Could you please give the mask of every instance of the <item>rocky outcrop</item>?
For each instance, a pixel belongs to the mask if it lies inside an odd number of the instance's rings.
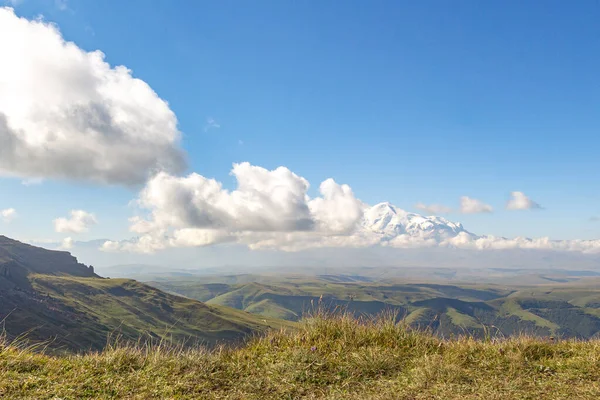
[[[11,262],[17,263],[21,268],[25,268],[30,273],[38,273],[52,275],[67,275],[81,277],[98,277],[94,272],[93,267],[89,267],[81,263],[73,256],[69,252],[48,250],[30,245],[8,238],[4,236],[0,236],[0,264]],[[11,273],[7,269],[5,273]]]

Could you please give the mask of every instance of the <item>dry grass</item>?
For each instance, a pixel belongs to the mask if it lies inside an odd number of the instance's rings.
[[[600,399],[600,341],[553,341],[522,337],[504,340],[479,341],[467,337],[445,340],[395,324],[393,318],[357,319],[345,314],[332,315],[317,313],[303,322],[298,330],[290,332],[273,332],[253,339],[240,348],[220,348],[213,350],[173,348],[160,345],[110,346],[102,352],[58,357],[43,354],[40,347],[33,349],[17,344],[0,343],[0,398],[15,399],[376,399]]]

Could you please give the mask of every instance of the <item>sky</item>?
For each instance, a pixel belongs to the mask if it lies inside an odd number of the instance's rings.
[[[377,1],[257,1],[156,1],[8,0],[0,11],[0,142],[0,209],[0,232],[23,240],[64,242],[106,239],[109,251],[159,251],[167,247],[209,246],[232,242],[255,247],[278,248],[289,242],[316,243],[320,246],[371,246],[371,239],[349,240],[367,208],[386,201],[398,209],[425,215],[438,214],[477,235],[594,241],[600,238],[599,132],[600,124],[600,4],[596,1]],[[148,239],[144,246],[131,246],[134,236]]]

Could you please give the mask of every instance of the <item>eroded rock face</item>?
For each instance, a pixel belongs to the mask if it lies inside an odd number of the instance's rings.
[[[29,283],[27,279],[28,271],[21,264],[13,260],[5,262],[0,262],[0,281],[1,287],[8,287],[12,288],[17,287],[28,287]]]
[[[80,277],[97,277],[93,269],[83,264],[79,263],[77,259],[68,252],[62,251],[53,251],[30,245],[8,238],[4,236],[0,236],[0,264],[10,262],[15,262],[30,273],[38,273],[54,275],[68,275]]]

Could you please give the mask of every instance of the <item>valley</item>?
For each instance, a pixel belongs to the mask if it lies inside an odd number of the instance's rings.
[[[600,281],[592,278],[570,283],[527,285],[486,284],[476,283],[448,284],[402,280],[387,280],[377,281],[366,276],[324,275],[308,276],[296,275],[218,276],[211,276],[181,279],[161,279],[148,283],[165,291],[204,301],[208,304],[232,307],[267,317],[298,321],[318,305],[330,311],[343,310],[359,315],[373,316],[383,312],[394,313],[398,321],[403,320],[415,328],[430,330],[439,336],[448,337],[467,334],[479,337],[490,335],[502,337],[525,334],[545,337],[550,336],[587,339],[597,337],[600,331]]]
[[[286,327],[293,328],[300,321],[316,312],[339,313],[348,312],[355,316],[372,318],[382,314],[393,315],[397,322],[447,338],[466,335],[478,338],[529,335],[544,337],[587,339],[599,337],[600,328],[600,280],[590,271],[555,271],[551,283],[507,284],[505,275],[516,271],[502,271],[495,282],[442,280],[444,269],[421,270],[411,278],[401,276],[412,270],[393,269],[378,271],[366,268],[342,272],[335,269],[320,271],[305,269],[304,274],[274,273],[268,270],[245,274],[196,273],[147,276],[144,282],[127,278],[107,278],[99,276],[93,267],[82,264],[67,252],[47,250],[0,236],[0,318],[3,334],[10,340],[23,340],[35,343],[42,342],[53,351],[73,352],[102,349],[112,341],[167,343],[211,347],[220,344],[233,344],[255,334]],[[466,276],[464,271],[456,270],[455,276]],[[538,276],[549,277],[548,273],[540,272]],[[431,279],[423,279],[429,271]]]

